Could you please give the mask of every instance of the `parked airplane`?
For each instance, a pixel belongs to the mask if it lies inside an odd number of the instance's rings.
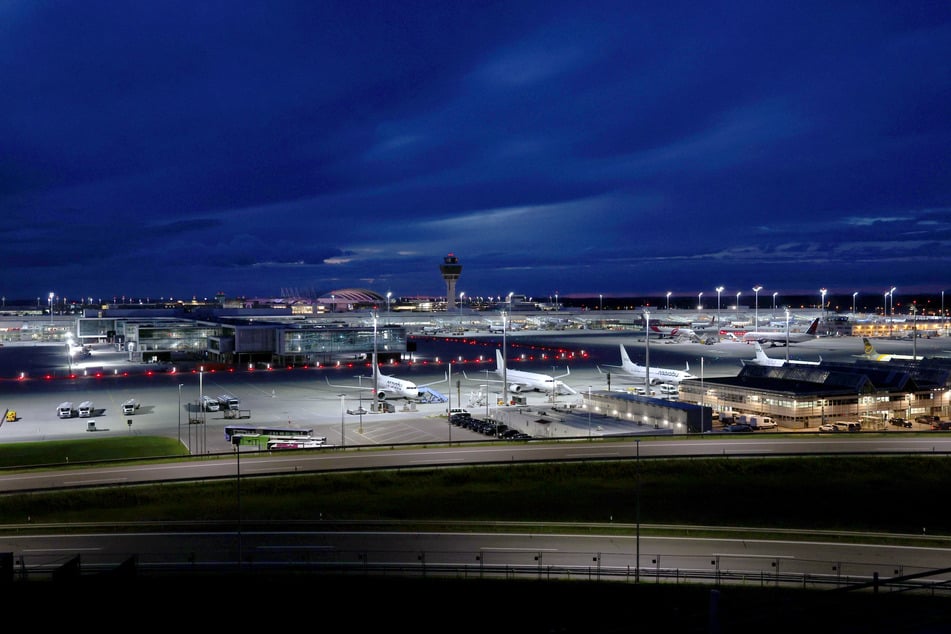
[[[778,367],[785,365],[787,361],[783,359],[775,359],[768,356],[763,349],[759,342],[755,342],[755,349],[756,353],[754,359],[748,360],[742,360],[743,365],[754,365]],[[794,360],[790,359],[787,363],[795,365],[811,365],[816,366],[821,364],[821,356],[818,361],[808,361]]]
[[[379,371],[375,352],[372,358],[372,364],[374,376],[361,377],[361,386],[347,386],[331,384],[328,376],[327,383],[334,387],[346,389],[354,389],[373,390],[376,385],[376,398],[379,402],[390,398],[401,398],[414,400],[422,398],[427,392],[421,389],[448,381],[448,374],[443,379],[422,385],[390,375],[385,375]]]
[[[578,394],[575,390],[558,379],[570,375],[570,367],[566,374],[555,377],[544,374],[511,369],[506,369],[505,362],[502,357],[501,350],[496,349],[497,368],[495,374],[507,381],[509,391],[516,393],[527,391],[536,391],[563,395],[570,394]],[[503,380],[489,380],[495,383],[501,383]]]
[[[820,319],[816,317],[806,332],[802,333],[787,333],[785,329],[773,331],[749,331],[743,334],[740,339],[745,342],[758,342],[762,344],[768,343],[772,346],[783,346],[787,343],[799,343],[817,338],[819,336],[817,331]]]
[[[921,360],[923,356],[878,353],[870,341],[867,337],[863,337],[864,349],[864,354],[858,355],[853,355],[853,357],[878,361],[889,361],[893,359],[898,360]]]
[[[650,366],[650,380],[651,384],[671,383],[678,384],[683,380],[698,378],[689,372],[689,363],[685,363],[685,370],[658,367]],[[611,367],[620,368],[633,377],[642,381],[646,380],[647,374],[647,367],[632,362],[623,344],[619,344],[622,366],[607,365],[606,367]],[[601,369],[599,365],[599,373]]]
[[[695,331],[689,328],[683,327],[677,327],[650,325],[650,333],[658,335],[662,338],[682,338],[684,337],[693,339],[697,337]]]

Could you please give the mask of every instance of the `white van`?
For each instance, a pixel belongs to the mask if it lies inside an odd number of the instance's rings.
[[[73,415],[73,406],[72,402],[62,402],[57,408],[57,416],[60,418],[71,418]]]
[[[679,389],[676,385],[668,383],[664,383],[660,385],[659,389],[662,394],[671,395],[679,393]]]
[[[755,430],[772,429],[778,426],[776,422],[771,417],[765,416],[758,416],[755,415],[746,417],[746,423],[750,425]]]
[[[220,405],[218,400],[209,396],[203,396],[201,406],[204,411],[219,411]]]
[[[79,417],[89,417],[93,415],[93,403],[90,401],[85,401],[80,404],[78,410]]]
[[[139,405],[135,399],[130,399],[122,404],[122,413],[125,415],[130,415],[134,414],[139,407]]]

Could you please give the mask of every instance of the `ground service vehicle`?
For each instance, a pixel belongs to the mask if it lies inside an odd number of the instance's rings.
[[[201,407],[203,411],[219,411],[220,405],[218,400],[208,396],[203,396],[201,400]]]
[[[78,412],[79,417],[89,417],[93,415],[93,411],[94,407],[92,401],[84,401],[79,405]]]
[[[122,404],[122,413],[125,415],[131,415],[135,413],[139,408],[139,403],[134,399],[129,399]]]
[[[239,399],[229,394],[223,394],[218,397],[219,409],[224,410],[238,410],[240,405]]]
[[[60,418],[71,418],[73,415],[73,406],[72,402],[62,402],[57,408],[57,416]]]

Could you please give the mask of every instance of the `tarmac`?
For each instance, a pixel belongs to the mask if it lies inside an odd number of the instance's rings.
[[[578,394],[555,396],[533,392],[509,396],[524,398],[523,404],[500,408],[501,387],[485,381],[494,378],[494,348],[501,346],[501,336],[416,337],[417,352],[405,361],[383,371],[422,384],[441,381],[431,387],[449,398],[448,402],[417,403],[395,400],[392,412],[375,412],[367,390],[359,391],[357,376],[369,376],[369,367],[349,365],[320,368],[231,369],[199,372],[195,367],[172,367],[130,362],[126,354],[110,344],[94,344],[91,358],[67,365],[63,344],[5,344],[0,347],[0,409],[16,411],[16,421],[0,423],[0,444],[59,439],[112,437],[129,434],[178,438],[194,454],[229,452],[233,449],[223,434],[228,423],[300,427],[326,438],[327,445],[348,447],[478,441],[490,440],[482,434],[448,424],[448,408],[464,407],[475,417],[498,420],[537,437],[579,438],[632,433],[654,433],[654,430],[596,415],[590,417],[581,406],[584,391],[609,389],[609,369],[602,366],[619,364],[618,345],[623,343],[635,361],[642,362],[648,353],[652,366],[685,367],[698,376],[734,376],[754,352],[752,345],[725,341],[714,345],[647,341],[630,332],[582,331],[525,331],[507,335],[508,361],[523,370],[564,376],[561,380],[574,387]],[[847,360],[862,352],[861,337],[838,337],[813,340],[789,347],[790,358]],[[239,418],[227,418],[224,412],[201,412],[197,406],[200,395],[216,396],[225,392],[240,398]],[[94,416],[58,419],[56,406],[67,399],[75,404],[87,400],[94,402]],[[946,337],[918,341],[916,354],[947,356],[951,343]],[[879,352],[911,354],[912,341],[874,340]],[[120,405],[132,397],[141,404],[133,415],[122,415]],[[785,348],[768,349],[769,356],[782,357]],[[619,388],[624,377],[614,373],[613,389]],[[446,376],[452,359],[451,384]]]

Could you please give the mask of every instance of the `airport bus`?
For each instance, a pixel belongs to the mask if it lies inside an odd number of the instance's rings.
[[[326,437],[315,437],[312,429],[307,429],[292,427],[270,427],[251,425],[226,425],[224,429],[225,438],[230,444],[255,445],[264,448],[304,448],[323,445],[326,441]]]

